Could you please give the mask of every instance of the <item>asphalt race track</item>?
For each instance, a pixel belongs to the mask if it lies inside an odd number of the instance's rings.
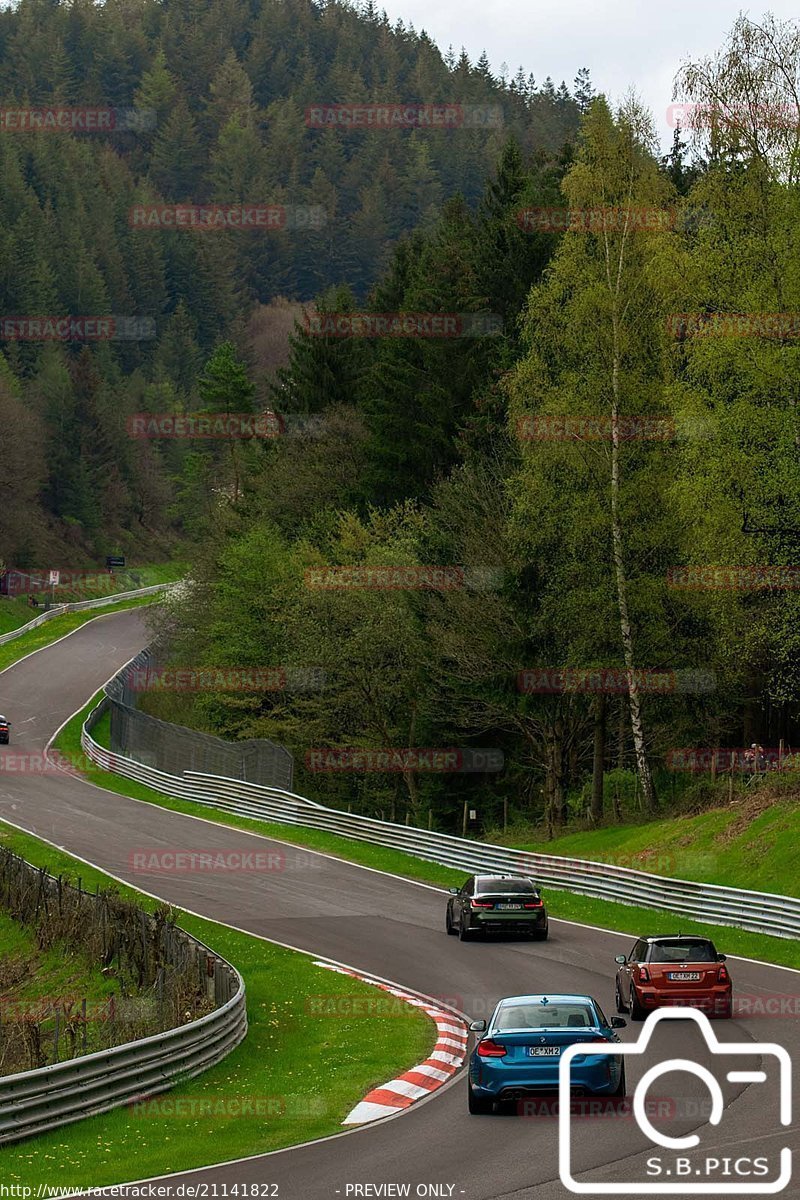
[[[442,892],[102,791],[65,773],[6,770],[0,771],[0,816],[128,882],[196,913],[339,961],[449,1002],[473,1017],[487,1016],[497,997],[527,991],[589,991],[613,1014],[613,955],[629,949],[632,939],[562,922],[553,922],[548,943],[462,943],[444,933],[444,902]],[[557,1122],[554,1116],[523,1117],[514,1112],[470,1118],[466,1109],[466,1082],[462,1074],[453,1083],[399,1117],[311,1145],[174,1177],[167,1196],[204,1194],[176,1187],[203,1182],[206,1196],[225,1196],[224,1184],[277,1184],[270,1192],[284,1200],[331,1200],[345,1196],[415,1195],[552,1200],[570,1195],[559,1179]],[[791,1129],[779,1126],[777,1076],[770,1055],[744,1057],[734,1067],[767,1070],[767,1083],[727,1082],[732,1060],[709,1054],[690,1022],[675,1022],[657,1032],[653,1048],[658,1054],[628,1063],[629,1094],[645,1068],[666,1057],[688,1057],[707,1066],[722,1084],[727,1108],[717,1128],[707,1124],[705,1084],[685,1074],[669,1076],[651,1090],[665,1099],[660,1127],[672,1137],[698,1132],[704,1156],[732,1160],[769,1156],[769,1178],[774,1178],[780,1147],[800,1148],[797,1103]],[[143,613],[135,609],[104,616],[0,675],[0,709],[12,722],[12,745],[0,748],[1,759],[42,750],[58,727],[148,640]],[[788,1015],[753,1015],[713,1024],[718,1036],[728,1042],[778,1042],[793,1055],[796,1094],[800,1057],[800,974],[734,959],[730,964],[736,991],[762,1011],[782,1005]],[[659,1153],[666,1164],[675,1154],[652,1146],[631,1118],[602,1116],[575,1122],[574,1172],[583,1184],[650,1181],[645,1160]],[[134,853],[150,850],[270,851],[281,857],[281,869],[272,872],[150,873],[134,868]],[[795,1178],[781,1195],[800,1198],[800,1184]],[[636,1041],[640,1025],[622,1030],[624,1041]],[[380,1189],[388,1184],[410,1184],[409,1192]]]

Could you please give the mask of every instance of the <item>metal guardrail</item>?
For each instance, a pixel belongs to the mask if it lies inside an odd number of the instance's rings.
[[[142,691],[151,686],[158,690],[161,670],[169,671],[167,649],[157,641],[130,659],[104,687],[111,706],[111,726],[110,745],[114,752],[173,775],[189,770],[222,777],[239,779],[265,786],[291,790],[293,785],[294,760],[286,748],[264,738],[251,738],[232,741],[159,718],[139,707]]]
[[[175,585],[168,583],[162,583],[90,600],[73,602],[55,606],[35,617],[24,625],[1,636],[0,645],[5,644],[21,636],[53,618],[68,612],[79,611],[110,605],[118,602],[154,594],[166,590]]]
[[[423,859],[467,872],[509,872],[533,875],[542,885],[629,905],[639,905],[698,920],[786,938],[800,938],[800,898],[660,876],[631,868],[518,850],[329,809],[288,791],[195,772],[172,776],[106,750],[91,738],[91,731],[104,710],[104,700],[89,715],[82,729],[81,745],[88,758],[104,769],[131,778],[160,792],[219,810],[259,820],[321,829],[350,838],[403,851]]]
[[[244,980],[234,967],[185,931],[181,931],[207,972],[218,1008],[193,1022],[139,1040],[43,1067],[0,1078],[0,1146],[166,1091],[176,1083],[195,1076],[221,1061],[239,1044],[248,1032]]]

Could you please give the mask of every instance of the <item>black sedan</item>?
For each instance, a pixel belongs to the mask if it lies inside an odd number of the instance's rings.
[[[489,933],[515,933],[541,940],[548,938],[548,920],[546,908],[539,889],[533,880],[525,876],[509,875],[476,875],[469,878],[461,888],[450,888],[446,917],[447,934],[457,935],[463,940]]]

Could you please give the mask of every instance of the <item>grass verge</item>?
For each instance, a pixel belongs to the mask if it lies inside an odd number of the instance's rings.
[[[245,1041],[217,1067],[153,1100],[87,1119],[0,1150],[0,1176],[4,1184],[94,1187],[180,1171],[284,1147],[339,1132],[342,1119],[369,1089],[426,1057],[435,1040],[435,1026],[415,1009],[405,1005],[394,1021],[378,1014],[348,1018],[341,1014],[361,999],[360,1012],[375,998],[375,988],[313,965],[312,957],[282,948],[211,921],[183,914],[180,924],[238,967],[246,982],[249,1031]],[[149,910],[156,902],[27,834],[0,824],[0,843],[39,866],[81,878],[85,886],[113,887]],[[320,996],[327,998],[330,1015],[318,1015]]]
[[[93,782],[106,789],[170,809],[333,855],[364,866],[443,888],[464,882],[464,872],[424,860],[400,851],[364,843],[320,830],[252,819],[218,811],[205,805],[169,797],[117,774],[105,772],[89,763],[85,774]],[[723,952],[800,969],[800,941],[766,936],[728,927],[694,921],[657,910],[605,901],[548,888],[546,897],[549,914],[554,917],[615,930],[637,937],[648,933],[673,932],[696,933],[713,938]],[[100,692],[62,730],[57,743],[58,749],[71,756],[81,755],[80,734],[83,721],[101,697]],[[105,717],[92,732],[96,741],[108,746],[109,720]]]
[[[86,1050],[82,1049],[81,1032],[71,1024],[71,1017],[81,1014],[81,1001],[87,1001],[87,1013],[107,1013],[109,1000],[120,995],[119,979],[104,974],[99,963],[69,944],[57,943],[44,949],[40,946],[36,928],[23,925],[0,909],[0,987],[3,1033],[0,1043],[0,1076],[25,1071],[36,1065],[39,1054],[46,1064],[65,1059],[76,1053],[87,1053],[107,1047],[106,1028],[97,1019],[85,1025]],[[56,1023],[56,1008],[60,1017]]]
[[[731,802],[710,807],[701,812],[568,834],[547,842],[533,840],[521,830],[505,836],[495,834],[491,840],[523,850],[614,863],[674,877],[721,884],[735,883],[744,888],[800,896],[800,874],[797,869],[797,846],[800,839],[800,779],[794,773],[781,779],[770,779],[755,788],[738,787]]]
[[[26,599],[5,597],[0,597],[0,635],[7,633],[19,628],[33,618],[37,614],[30,606]]]

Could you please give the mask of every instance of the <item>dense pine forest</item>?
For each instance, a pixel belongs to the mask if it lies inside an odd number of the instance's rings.
[[[29,2],[0,15],[0,61],[6,93],[22,100],[105,103],[157,114],[153,130],[96,135],[30,134],[0,138],[6,312],[112,312],[155,318],[152,340],[87,347],[5,343],[1,400],[11,465],[3,480],[0,553],[18,563],[66,540],[89,556],[106,540],[189,547],[194,585],[169,615],[173,660],[179,664],[280,669],[283,687],[146,697],[149,711],[231,737],[272,737],[295,753],[298,787],[324,802],[458,830],[465,801],[485,828],[509,813],[556,829],[572,819],[658,811],[689,779],[674,751],[688,747],[798,746],[800,683],[798,398],[800,54],[795,26],[739,19],[715,59],[684,66],[675,85],[690,117],[664,156],[650,117],[634,98],[612,107],[581,71],[570,90],[528,77],[496,78],[484,58],[473,65],[373,9],[276,1],[268,4],[56,5]],[[246,202],[324,208],[322,228],[263,233],[131,230],[127,215],[134,204]],[[392,95],[418,104],[500,105],[502,126],[478,129],[309,130],[304,113],[313,105],[383,103]],[[279,436],[211,442],[128,437],[131,413],[266,413]],[[396,761],[390,770],[335,769],[320,751],[381,753],[447,747],[494,768],[443,772]],[[447,317],[449,334],[431,333],[424,322]],[[414,314],[412,333],[391,317]]]
[[[394,247],[409,232],[433,228],[445,202],[458,192],[473,208],[507,137],[513,133],[526,153],[548,161],[564,154],[592,91],[584,71],[571,91],[520,73],[513,79],[494,79],[484,56],[472,65],[464,51],[442,53],[427,37],[369,7],[280,0],[246,4],[179,0],[136,4],[25,0],[0,12],[0,94],[4,98],[0,142],[0,286],[4,317],[114,317],[138,322],[139,335],[101,340],[28,340],[4,324],[0,341],[0,413],[5,451],[0,512],[0,559],[13,566],[72,565],[104,553],[109,545],[151,552],[166,548],[192,528],[196,496],[208,483],[196,456],[176,444],[130,439],[126,419],[139,412],[189,412],[207,405],[196,388],[201,366],[221,340],[232,338],[256,377],[260,396],[283,355],[298,303],[332,286],[347,286],[362,300],[388,267]],[[443,105],[477,115],[476,122],[445,128],[352,129],[314,126],[306,111],[313,106],[366,104]],[[131,213],[163,205],[235,205],[277,208],[288,216],[272,228],[192,230],[135,225]],[[72,129],[30,129],[22,112],[101,113]]]

